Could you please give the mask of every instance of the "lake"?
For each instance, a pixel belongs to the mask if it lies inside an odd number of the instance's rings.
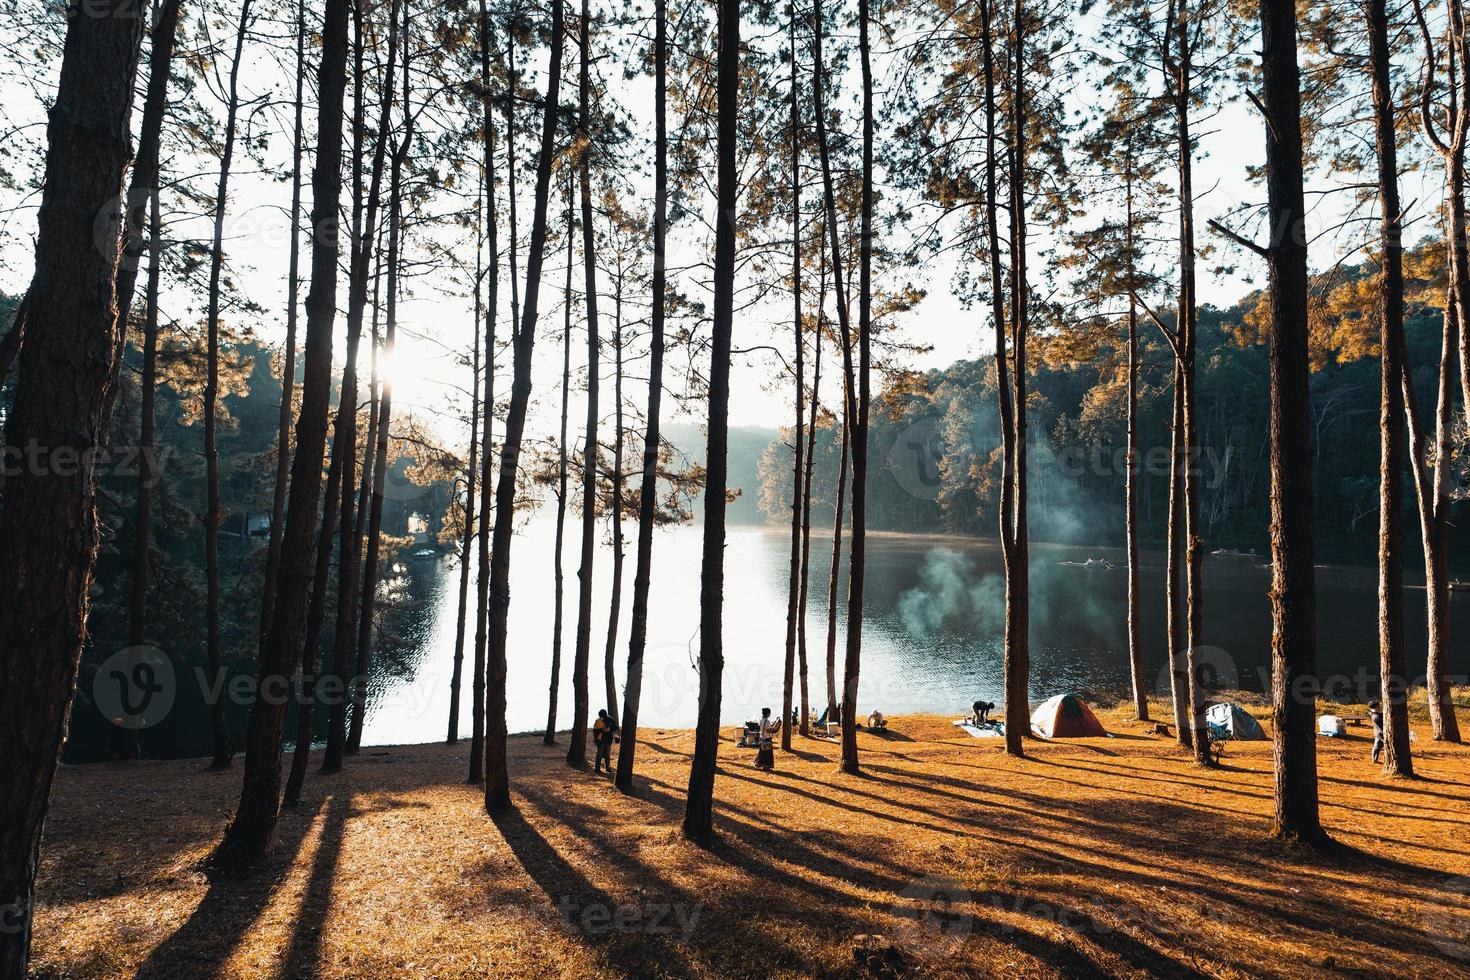
[[[870,539],[859,712],[964,714],[974,700],[1003,701],[1003,574],[995,542],[934,535],[873,534]],[[1032,548],[1031,700],[1071,691],[1098,698],[1125,696],[1129,685],[1125,624],[1126,569],[1120,549],[1034,544]],[[380,643],[370,682],[365,745],[435,742],[446,735],[458,597],[457,557],[402,558],[388,572],[388,585],[404,607],[395,641]],[[737,524],[727,533],[723,723],[735,724],[781,704],[788,579],[789,529]],[[652,727],[691,727],[697,717],[697,650],[701,527],[694,525],[661,529],[656,536],[641,722]],[[511,732],[541,731],[546,721],[553,608],[554,522],[539,515],[522,526],[513,543],[506,718]],[[1205,664],[1220,687],[1263,691],[1269,686],[1269,571],[1260,555],[1221,554],[1206,559]],[[1319,670],[1332,695],[1361,702],[1377,695],[1376,571],[1373,567],[1323,565],[1318,568]],[[149,707],[149,725],[138,733],[144,757],[194,757],[209,753],[207,679],[202,667],[160,654],[153,666],[167,693]],[[115,664],[108,662],[83,669],[65,759],[83,762],[107,758]],[[808,623],[811,703],[819,712],[825,704],[826,602],[831,536],[814,534]],[[1162,553],[1145,550],[1141,564],[1146,669],[1151,689],[1166,696]],[[612,554],[601,526],[594,583],[590,692],[592,713],[601,707]],[[568,522],[564,638],[558,727],[570,725],[580,526]],[[1417,679],[1425,669],[1423,585],[1406,589],[1409,671]],[[251,699],[254,661],[243,657],[230,664],[230,689],[241,682],[250,690],[227,701],[229,723],[240,746]],[[615,658],[619,689],[623,688],[634,566],[630,540]],[[474,627],[467,630],[460,734],[469,736]],[[1452,594],[1455,636],[1470,636],[1470,593]],[[846,595],[839,604],[837,676],[841,684]],[[326,711],[317,711],[317,738],[326,737]]]
[[[974,699],[1002,701],[1002,570],[995,542],[939,536],[871,534],[859,713],[876,707],[890,714],[918,711],[963,714]],[[1032,701],[1063,692],[1119,693],[1129,685],[1125,623],[1126,572],[1120,548],[1032,545]],[[728,532],[722,721],[735,724],[781,702],[790,530],[736,525]],[[415,651],[373,681],[365,741],[374,744],[425,742],[445,737],[458,593],[457,558],[410,562],[406,572],[425,601]],[[697,525],[663,529],[656,537],[641,723],[656,727],[692,727],[697,713],[697,641],[701,529]],[[554,523],[541,517],[524,525],[514,543],[506,718],[511,732],[539,730],[545,726],[551,644]],[[1262,691],[1269,685],[1269,569],[1260,555],[1212,555],[1206,560],[1205,661],[1222,686]],[[1336,693],[1367,698],[1377,672],[1375,568],[1323,565],[1319,570],[1319,672],[1336,679]],[[808,629],[812,703],[819,711],[825,700],[826,583],[830,564],[830,536],[813,535]],[[1141,561],[1145,657],[1150,684],[1166,693],[1162,552],[1145,552]],[[610,591],[611,552],[600,546],[595,570],[590,689],[593,714],[604,700],[602,674]],[[566,548],[565,634],[558,725],[569,724],[580,528],[569,521]],[[1423,587],[1406,590],[1410,673],[1424,671]],[[619,690],[623,686],[634,561],[630,538],[616,658]],[[1454,594],[1455,636],[1470,628],[1470,595]],[[467,643],[461,733],[468,733],[471,641]],[[838,685],[841,681],[845,598],[839,604]]]

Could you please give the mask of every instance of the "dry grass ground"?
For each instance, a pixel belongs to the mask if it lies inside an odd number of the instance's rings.
[[[270,867],[245,883],[210,883],[199,867],[233,810],[239,774],[204,774],[196,761],[69,767],[58,776],[46,842],[34,945],[38,976],[321,977],[873,975],[886,969],[945,976],[1470,976],[1470,908],[1454,876],[1470,875],[1470,748],[1435,746],[1418,727],[1418,780],[1391,781],[1368,763],[1366,737],[1319,741],[1325,821],[1345,849],[1324,859],[1268,842],[1271,783],[1270,743],[1232,744],[1219,770],[1205,772],[1116,711],[1101,714],[1117,738],[1031,744],[1028,760],[1008,760],[997,741],[972,739],[937,717],[896,718],[889,736],[859,735],[865,776],[840,775],[835,743],[802,739],[771,774],[751,769],[752,753],[724,741],[716,790],[719,845],[705,852],[679,835],[692,736],[684,731],[645,731],[636,796],[623,797],[604,779],[567,770],[560,751],[529,737],[511,740],[516,814],[493,821],[482,812],[478,788],[464,785],[465,745],[368,749],[341,775],[308,783],[306,806],[283,814]],[[881,935],[873,949],[896,948],[886,967],[854,958],[858,934]]]

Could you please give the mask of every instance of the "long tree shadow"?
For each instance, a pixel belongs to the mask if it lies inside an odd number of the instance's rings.
[[[695,970],[689,956],[697,953],[718,976],[750,969],[749,955],[760,950],[761,972],[810,972],[810,965],[803,953],[756,929],[748,912],[759,908],[763,917],[777,919],[790,915],[789,907],[778,901],[777,887],[795,881],[804,886],[810,884],[787,873],[735,862],[745,874],[739,883],[729,882],[720,890],[716,907],[710,907],[711,897],[696,886],[683,885],[658,867],[639,859],[619,845],[619,838],[607,825],[607,811],[599,806],[568,801],[539,786],[527,785],[520,790],[525,800],[547,819],[562,824],[576,835],[580,844],[597,851],[597,861],[630,884],[637,904],[651,899],[658,904],[669,903],[684,910],[684,918],[697,923],[716,923],[712,931],[691,930],[681,943],[669,935],[644,933],[631,937],[638,949],[636,953],[625,951],[615,962],[622,971],[629,955],[663,965],[662,972],[688,976],[707,971]],[[843,937],[859,930],[860,923],[838,911],[843,905],[827,896],[827,924]],[[673,798],[654,792],[648,802],[661,807]],[[671,958],[684,959],[686,970],[669,969]],[[811,906],[806,900],[796,904],[803,910]],[[644,975],[641,970],[629,969],[630,975]],[[720,847],[703,853],[716,854]],[[848,873],[863,873],[853,867]]]
[[[254,875],[241,880],[212,880],[202,900],[182,926],[156,947],[137,972],[138,978],[197,978],[217,975],[268,904],[293,865],[303,841],[320,809],[320,802],[315,807],[305,806],[282,812],[276,826],[275,845],[263,865]]]
[[[328,799],[309,878],[297,911],[280,976],[284,978],[316,977],[320,970],[322,934],[328,919],[333,881],[341,853],[345,827],[353,812],[351,796],[335,795]]]

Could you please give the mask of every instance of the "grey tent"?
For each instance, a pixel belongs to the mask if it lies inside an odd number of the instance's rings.
[[[1220,735],[1237,740],[1267,740],[1267,735],[1257,721],[1234,702],[1222,702],[1211,705],[1207,710],[1206,718],[1210,728]]]

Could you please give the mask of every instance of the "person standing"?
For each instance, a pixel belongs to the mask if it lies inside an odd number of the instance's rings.
[[[776,731],[776,727],[771,718],[771,710],[763,707],[761,715],[759,734],[759,746],[755,764],[756,768],[771,772],[774,768],[774,757],[773,738]]]
[[[595,748],[595,773],[601,773],[605,762],[609,776],[613,774],[613,768],[610,758],[611,747],[615,739],[617,728],[616,722],[611,718],[607,709],[601,709],[594,724],[593,736]]]

